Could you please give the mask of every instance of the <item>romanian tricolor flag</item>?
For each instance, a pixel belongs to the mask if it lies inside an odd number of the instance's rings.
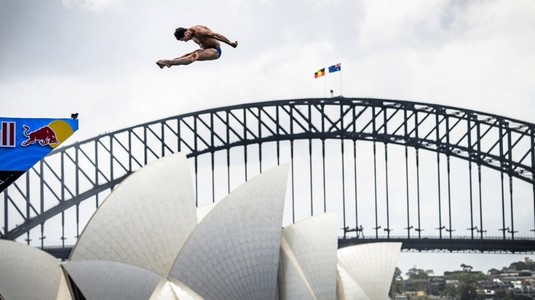
[[[321,77],[325,75],[325,68],[323,68],[321,69],[316,72],[315,71],[314,78],[316,78]]]

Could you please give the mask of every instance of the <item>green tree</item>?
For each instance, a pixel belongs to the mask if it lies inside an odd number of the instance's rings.
[[[491,275],[499,275],[501,273],[498,269],[494,268],[493,268],[489,270],[488,271],[487,273]]]
[[[447,298],[448,297],[455,297],[460,294],[459,293],[458,286],[457,288],[456,284],[451,283],[447,283],[444,289],[444,290],[441,291],[440,295]]]
[[[472,281],[487,280],[488,278],[489,277],[481,272],[455,272],[451,273],[446,273],[448,274],[444,277],[449,280],[458,280],[462,282],[467,281]]]
[[[418,269],[417,269],[415,265],[413,268],[409,269],[405,276],[407,276],[409,280],[422,279],[428,279],[430,275],[433,275],[434,271],[429,269],[428,270]]]
[[[390,295],[392,299],[394,299],[396,293],[400,293],[404,291],[403,281],[402,272],[398,267],[396,267],[392,281],[391,286],[391,291]]]
[[[401,275],[402,275],[402,272],[397,266],[394,273],[394,279],[404,280],[403,279]]]
[[[472,272],[470,271],[474,268],[472,266],[468,265],[467,265],[463,263],[463,264],[460,265],[463,271],[466,272]]]
[[[466,281],[468,282],[462,282],[459,288],[460,300],[470,300],[477,299],[477,290],[475,285],[474,282],[470,282]]]
[[[527,257],[523,260],[525,261],[521,261],[515,262],[510,264],[510,269],[514,269],[518,271],[525,270],[529,270],[534,271],[535,269],[535,262],[531,259],[528,257]]]

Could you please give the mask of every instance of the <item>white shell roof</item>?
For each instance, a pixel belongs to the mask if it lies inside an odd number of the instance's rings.
[[[86,299],[113,300],[118,299],[143,300],[147,300],[161,281],[166,279],[153,272],[139,267],[116,262],[104,261],[78,261],[76,262],[70,262],[63,265],[64,268],[80,290]]]
[[[170,278],[170,280],[166,282],[166,285],[162,289],[162,291],[168,289],[174,293],[175,297],[180,300],[203,300],[203,298],[201,297],[194,291],[183,283],[179,281],[175,278]],[[149,300],[168,300],[162,292],[159,298],[152,298]]]
[[[171,271],[171,275],[190,287],[205,299],[231,299],[235,300],[264,299],[275,299],[277,292],[277,274],[284,203],[288,172],[288,166],[284,165],[265,172],[248,181],[222,200],[204,217],[183,247]]]
[[[174,291],[171,285],[172,283],[168,281],[163,281],[165,282],[161,282],[152,295],[149,299],[150,300],[180,300]],[[191,299],[183,298],[189,300]]]
[[[369,243],[343,248],[338,250],[338,263],[362,289],[370,299],[388,299],[388,293],[399,257],[402,243],[397,243],[382,242],[378,243]]]
[[[149,164],[126,178],[108,197],[102,204],[88,223],[71,254],[70,261],[95,260],[103,260],[120,262],[137,266],[150,270],[166,278],[181,247],[197,223],[195,201],[192,182],[187,161],[185,155],[179,153],[162,158]]]
[[[0,295],[5,299],[41,299],[45,300],[50,299],[72,299],[68,290],[67,284],[58,260],[47,253],[24,244],[0,239]]]
[[[328,213],[308,218],[297,223],[287,226],[282,233],[284,238],[287,242],[293,257],[297,260],[298,266],[303,273],[314,294],[317,299],[333,299],[336,293],[337,267],[336,269],[338,243],[336,214],[332,213]],[[283,246],[282,251],[288,251]],[[296,299],[294,296],[288,299]]]
[[[216,206],[218,202],[214,203],[213,203],[206,205],[197,207],[197,218],[199,223],[203,220],[206,215]]]
[[[370,299],[362,289],[355,281],[351,276],[342,266],[338,265],[338,274],[337,289],[337,293],[338,299],[353,299],[368,300]]]
[[[337,250],[336,214],[326,214],[309,218],[281,230],[288,172],[288,165],[276,167],[250,180],[219,202],[196,210],[192,182],[187,161],[183,154],[175,154],[155,161],[131,175],[106,199],[87,225],[71,255],[71,261],[62,266],[87,299],[148,299],[152,300],[175,299],[282,299],[333,299],[337,296],[347,299],[388,299],[388,292],[399,256],[401,243],[369,243]],[[57,260],[43,251],[15,242],[0,240],[0,295],[7,299],[72,299],[65,276]]]
[[[281,237],[281,254],[278,274],[279,286],[279,300],[294,299],[315,299],[314,293],[308,282],[302,269],[301,269],[297,260],[290,248],[284,236]]]

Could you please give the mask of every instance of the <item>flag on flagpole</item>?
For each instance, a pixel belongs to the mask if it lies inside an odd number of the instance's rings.
[[[316,72],[315,71],[314,78],[316,78],[321,77],[325,75],[325,68],[323,68],[321,69]]]
[[[341,63],[340,63],[333,65],[328,68],[329,73],[333,73],[339,71],[341,71]]]

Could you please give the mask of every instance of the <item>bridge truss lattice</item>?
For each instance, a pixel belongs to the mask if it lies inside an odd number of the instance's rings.
[[[465,109],[408,101],[340,97],[336,98],[284,100],[254,103],[218,108],[166,118],[115,131],[57,149],[39,163],[1,194],[3,221],[0,238],[16,240],[25,239],[28,244],[69,246],[73,244],[92,214],[114,187],[130,174],[150,162],[177,151],[186,152],[191,162],[198,206],[222,198],[238,185],[269,167],[286,162],[291,164],[290,184],[285,219],[285,223],[292,223],[305,217],[329,211],[336,211],[339,215],[342,240],[371,239],[378,240],[400,238],[413,244],[416,249],[444,248],[446,244],[426,245],[430,239],[450,242],[468,240],[467,249],[526,251],[535,251],[535,124]]]

